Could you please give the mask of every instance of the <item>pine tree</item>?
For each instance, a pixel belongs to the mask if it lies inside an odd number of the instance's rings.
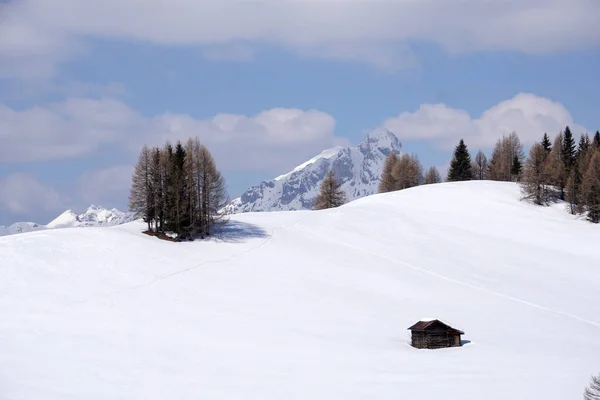
[[[432,184],[441,183],[442,179],[440,174],[436,167],[432,166],[426,172],[424,176],[423,184]]]
[[[448,173],[447,181],[463,181],[472,179],[471,160],[469,152],[465,143],[463,139],[460,139],[459,144],[455,147],[454,156],[450,164],[450,167]]]
[[[590,380],[589,386],[585,388],[584,393],[584,400],[600,400],[600,374],[597,376],[592,376]]]
[[[172,167],[173,171],[173,184],[174,206],[172,218],[173,220],[172,229],[180,235],[183,231],[183,227],[189,225],[188,214],[187,193],[187,189],[185,177],[185,168],[186,152],[180,140],[176,145],[173,157],[173,163]]]
[[[472,169],[474,173],[474,179],[479,180],[486,180],[488,177],[488,162],[487,158],[483,152],[480,149],[475,156],[475,161],[473,162]]]
[[[150,171],[151,159],[151,151],[145,144],[141,150],[139,156],[138,161],[134,168],[129,198],[129,210],[133,212],[137,218],[142,218],[148,225],[148,231],[151,231],[151,223],[154,218],[153,207],[153,196]]]
[[[346,197],[345,193],[341,188],[341,183],[337,182],[335,175],[331,168],[326,175],[320,186],[320,192],[314,201],[313,209],[319,210],[338,207],[342,205],[346,202]]]
[[[588,219],[592,222],[596,223],[600,222],[600,151],[595,151],[591,159],[583,177],[582,188],[582,195],[588,214]]]
[[[524,194],[524,198],[532,200],[535,204],[542,205],[547,205],[549,198],[549,192],[547,184],[548,180],[546,163],[547,155],[545,147],[539,143],[535,143],[530,149],[529,156],[526,160],[523,172],[523,177],[520,183],[521,189]]]
[[[547,133],[544,133],[543,139],[541,143],[545,150],[547,154],[549,154],[552,148],[551,142]]]
[[[394,152],[390,152],[385,160],[380,182],[378,189],[378,193],[390,192],[395,190],[395,182],[392,173],[396,164],[398,160],[398,155]]]
[[[593,146],[595,150],[599,150],[600,152],[600,131],[597,131],[595,135],[594,136],[593,142]]]

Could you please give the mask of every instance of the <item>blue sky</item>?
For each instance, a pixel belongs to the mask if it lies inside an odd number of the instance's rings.
[[[252,185],[286,172],[329,146],[360,143],[369,130],[383,125],[398,135],[406,151],[417,153],[425,167],[434,165],[444,171],[458,138],[464,137],[472,153],[482,148],[487,154],[500,135],[515,130],[527,147],[546,131],[553,135],[569,124],[578,133],[600,129],[597,111],[600,107],[600,26],[594,16],[600,15],[600,2],[584,0],[560,1],[527,0],[486,3],[471,1],[327,1],[321,2],[274,0],[253,3],[232,1],[150,0],[143,10],[137,1],[57,0],[50,9],[43,0],[9,1],[0,11],[0,225],[26,220],[46,223],[68,207],[81,212],[91,204],[126,209],[131,168],[141,146],[198,135],[216,157],[233,198]]]

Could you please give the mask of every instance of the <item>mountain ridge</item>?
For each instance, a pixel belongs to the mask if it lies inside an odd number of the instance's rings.
[[[8,226],[0,225],[0,236],[5,236],[9,235],[51,229],[82,227],[92,227],[113,226],[131,222],[136,219],[133,212],[122,212],[115,208],[109,209],[94,205],[90,205],[82,214],[76,214],[73,210],[68,209],[45,225],[33,222],[17,222]]]
[[[395,134],[384,128],[378,128],[368,133],[365,139],[356,146],[343,147],[339,146],[324,150],[319,154],[294,168],[288,172],[254,186],[245,191],[241,196],[232,200],[223,210],[227,214],[234,214],[246,212],[287,211],[310,209],[327,171],[332,168],[340,182],[348,201],[377,193],[381,174],[386,156],[391,152],[402,153],[402,144]]]

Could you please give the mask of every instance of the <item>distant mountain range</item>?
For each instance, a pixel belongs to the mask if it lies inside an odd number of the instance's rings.
[[[331,167],[340,181],[349,201],[362,197],[377,193],[385,158],[391,151],[399,155],[402,151],[402,145],[400,141],[391,131],[384,129],[378,129],[369,133],[364,141],[355,147],[335,147],[324,151],[285,174],[277,177],[272,180],[263,182],[249,189],[238,198],[231,201],[225,208],[225,212],[229,214],[255,212],[293,210],[310,209],[320,189],[320,184]]]
[[[31,222],[18,222],[9,226],[0,226],[0,236],[29,232],[47,229],[82,227],[89,227],[112,226],[134,221],[134,214],[129,212],[122,212],[116,209],[107,209],[92,205],[83,213],[78,215],[71,210],[67,210],[46,225],[39,224]]]

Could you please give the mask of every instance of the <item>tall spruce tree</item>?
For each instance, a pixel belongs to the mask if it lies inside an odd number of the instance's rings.
[[[552,148],[552,145],[549,136],[546,134],[548,133],[544,133],[543,139],[541,143],[543,147],[547,154],[549,154]]]
[[[593,145],[594,149],[599,150],[600,152],[600,131],[597,131],[594,136],[593,141]]]
[[[522,168],[522,165],[516,153],[513,157],[511,168],[511,174],[512,180],[517,182],[520,180]]]
[[[325,177],[320,186],[320,192],[315,199],[313,205],[313,209],[319,210],[338,207],[342,205],[346,202],[346,197],[345,193],[341,188],[341,183],[338,182],[332,169],[331,169],[326,173]]]
[[[576,143],[572,133],[569,127],[570,126],[566,126],[563,136],[562,149],[562,153],[563,161],[565,168],[565,173],[568,177],[572,168],[576,161]]]
[[[472,180],[473,176],[471,166],[471,158],[467,147],[463,139],[460,139],[459,143],[455,148],[454,155],[448,172],[447,181],[461,181]]]

